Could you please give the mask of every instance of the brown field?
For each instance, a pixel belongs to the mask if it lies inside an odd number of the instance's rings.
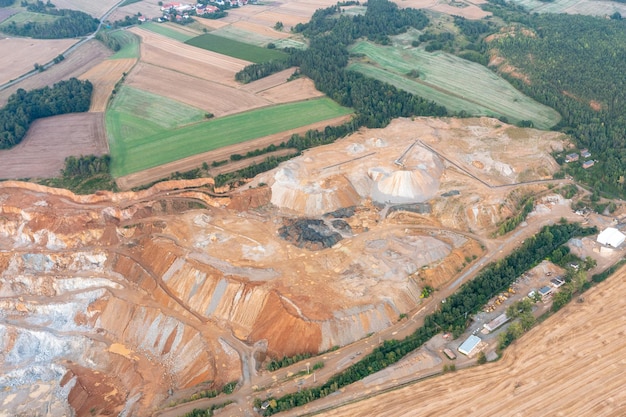
[[[229,15],[222,20],[229,23],[242,22],[248,22],[265,27],[273,27],[277,21],[281,21],[284,25],[287,33],[290,28],[298,23],[304,23],[308,22],[315,11],[320,8],[324,8],[337,3],[331,0],[294,0],[285,2],[271,2],[266,5],[256,6],[247,6],[236,9],[229,10]]]
[[[252,93],[215,82],[149,64],[139,63],[127,78],[126,84],[131,86],[176,100],[212,113],[216,116],[222,116],[272,104],[271,101],[258,97]]]
[[[234,74],[250,63],[243,60],[230,57],[184,44],[178,41],[138,28],[131,29],[131,31],[141,37],[141,61],[186,74],[192,74],[196,77],[232,86],[239,85],[234,79]]]
[[[626,266],[606,281],[586,292],[581,302],[573,302],[532,330],[506,350],[501,361],[440,376],[322,414],[328,417],[351,416],[459,416],[623,416],[626,410],[626,391],[624,385],[626,378],[626,296]]]
[[[109,16],[108,20],[112,21],[121,20],[126,16],[132,16],[140,13],[145,16],[149,19],[160,16],[162,13],[158,4],[158,1],[154,0],[143,0],[117,9]]]
[[[19,11],[15,9],[5,8],[0,8],[0,22],[1,22],[5,20],[14,14],[18,12]]]
[[[282,39],[287,38],[291,36],[288,32],[284,32],[278,31],[270,27],[246,21],[239,21],[232,24],[232,26],[251,32],[259,34],[265,36],[277,39]],[[202,20],[207,20],[206,18]]]
[[[259,93],[263,91],[280,85],[286,82],[287,79],[293,74],[297,67],[292,67],[287,69],[244,85],[241,88],[246,91],[253,93]]]
[[[450,15],[456,15],[464,17],[468,19],[479,19],[492,14],[481,9],[477,4],[482,4],[486,2],[483,0],[473,1],[471,2],[462,0],[458,3],[463,3],[465,7],[456,7],[450,4],[452,2],[445,0],[392,0],[402,8],[406,8],[427,9]]]
[[[40,88],[74,77],[78,77],[92,68],[113,53],[100,42],[96,40],[91,40],[82,45],[71,53],[66,59],[43,72],[38,73],[12,86],[0,91],[0,106],[4,106],[8,100],[9,96],[20,88],[24,89],[28,91],[33,89]]]
[[[134,58],[126,58],[128,59],[106,60],[103,61],[80,76],[79,79],[88,79],[93,83],[94,87],[90,109],[89,112],[105,112],[107,104],[115,85],[122,77],[124,73],[126,73],[133,67],[137,60]]]
[[[115,4],[119,3],[119,0],[100,0],[96,1],[92,0],[55,0],[53,3],[60,9],[70,9],[79,10],[89,14],[94,17],[99,18],[112,8]]]
[[[117,179],[116,182],[120,189],[127,190],[142,185],[150,183],[169,176],[173,172],[183,172],[200,167],[204,161],[210,163],[214,161],[228,160],[232,154],[244,154],[249,151],[266,147],[272,144],[277,145],[284,141],[288,140],[292,134],[299,133],[301,134],[310,129],[321,129],[329,125],[339,125],[347,120],[352,116],[343,116],[337,118],[324,121],[261,138],[243,143],[222,148],[212,151],[196,155],[169,163],[164,165],[128,175]],[[219,172],[225,172],[226,165]]]
[[[282,103],[302,100],[304,97],[308,98],[325,96],[320,91],[316,90],[313,81],[308,78],[303,77],[263,91],[258,95],[274,103]]]
[[[0,41],[0,56],[2,56],[2,64],[0,67],[0,85],[18,77],[34,69],[34,64],[44,64],[52,60],[67,49],[73,44],[77,42],[75,39],[63,39],[45,40],[25,38],[2,38]]]
[[[103,113],[75,113],[37,120],[32,124],[24,140],[13,149],[0,151],[0,178],[7,179],[30,178],[46,178],[58,176],[60,171],[64,166],[64,161],[67,156],[76,156],[94,154],[99,156],[108,152],[108,146],[104,126]]]

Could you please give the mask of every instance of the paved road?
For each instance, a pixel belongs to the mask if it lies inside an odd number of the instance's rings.
[[[97,33],[101,28],[103,23],[113,11],[119,7],[126,0],[121,0],[109,10],[99,18],[100,22],[97,29],[91,34],[81,39],[76,43],[71,46],[61,54],[65,57],[69,55],[77,49],[82,45],[95,37]],[[0,91],[1,91],[22,81],[38,73],[38,70],[33,70],[15,79],[4,84],[0,85]],[[42,65],[43,69],[45,70],[49,68],[56,63],[52,60]]]

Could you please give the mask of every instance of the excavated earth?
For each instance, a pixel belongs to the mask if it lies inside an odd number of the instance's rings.
[[[260,366],[254,358],[320,351],[349,343],[385,328],[419,304],[423,285],[438,286],[454,277],[469,258],[481,255],[484,237],[511,211],[511,189],[491,190],[481,179],[509,185],[523,178],[538,179],[551,174],[548,151],[559,143],[554,134],[499,125],[491,119],[445,120],[396,120],[385,130],[364,130],[331,145],[315,148],[256,179],[226,198],[209,197],[206,180],[161,183],[144,192],[77,196],[69,192],[18,182],[0,182],[0,387],[0,416],[19,415],[148,415],[169,402],[173,393],[200,385],[217,387],[234,380],[246,382]],[[496,140],[520,149],[518,158],[487,149]],[[472,171],[472,177],[458,168],[454,161]],[[535,164],[521,154],[535,152]],[[448,161],[437,152],[455,155]],[[400,209],[389,210],[394,203],[401,203]]]

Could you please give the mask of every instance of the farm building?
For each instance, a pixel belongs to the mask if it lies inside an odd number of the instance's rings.
[[[593,161],[595,160],[588,160],[583,162],[582,167],[585,169],[587,169],[593,166],[595,162]]]
[[[474,335],[471,335],[459,346],[458,351],[467,356],[470,356],[474,350],[478,347],[482,340],[478,337]]]
[[[591,153],[586,149],[582,149],[580,154],[583,158],[587,158],[591,157]]]
[[[488,331],[489,332],[491,332],[495,330],[499,327],[501,326],[509,320],[505,313],[503,313],[488,323],[484,323],[484,329]]]
[[[566,156],[565,161],[567,162],[571,162],[578,161],[579,157],[580,156],[576,153],[572,153],[567,155]]]
[[[616,228],[608,227],[599,234],[597,238],[597,242],[603,245],[610,246],[616,248],[622,244],[626,240],[626,236],[617,229]]]

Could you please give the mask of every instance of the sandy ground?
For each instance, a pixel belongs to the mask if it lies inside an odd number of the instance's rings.
[[[27,90],[41,88],[72,77],[78,77],[103,61],[113,53],[100,42],[96,40],[92,40],[82,45],[67,57],[60,63],[55,65],[43,72],[38,73],[10,87],[0,91],[0,106],[4,106],[8,99],[8,97],[20,88]]]
[[[496,415],[519,416],[622,416],[626,407],[626,391],[622,388],[626,377],[626,339],[625,335],[626,299],[622,296],[626,290],[626,267],[603,283],[585,293],[582,302],[573,302],[524,336],[507,350],[500,361],[476,368],[469,369],[427,380],[405,388],[322,414],[329,417],[350,416],[391,416],[395,417],[428,415],[445,416],[477,416]]]
[[[75,113],[37,120],[32,124],[24,140],[14,148],[0,151],[0,178],[9,179],[45,177],[45,178],[58,176],[60,171],[64,166],[64,161],[67,156],[76,156],[94,154],[99,156],[108,152],[108,146],[104,129],[103,113]]]
[[[2,56],[2,64],[0,67],[0,84],[3,84],[24,74],[34,69],[34,64],[44,64],[50,61],[63,52],[73,44],[77,42],[76,39],[63,39],[45,40],[25,38],[2,38],[0,41],[0,56]]]

